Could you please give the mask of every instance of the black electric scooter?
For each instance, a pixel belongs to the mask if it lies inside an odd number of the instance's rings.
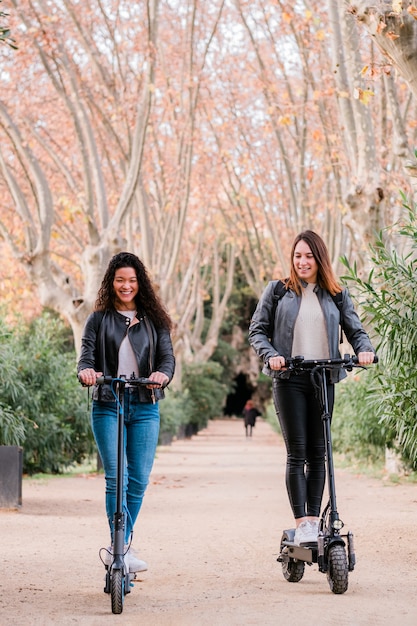
[[[113,614],[120,614],[123,610],[125,594],[129,594],[137,573],[130,573],[124,558],[125,557],[124,540],[126,520],[126,515],[123,509],[123,485],[125,460],[124,449],[124,394],[126,385],[132,386],[161,387],[159,383],[143,377],[135,378],[133,374],[128,380],[123,376],[117,378],[106,376],[97,378],[96,384],[109,384],[116,399],[117,405],[118,430],[117,447],[116,505],[114,516],[114,527],[112,560],[110,565],[105,565],[106,571],[104,592],[111,595],[111,606]],[[101,548],[100,555],[104,551],[108,552],[106,548]]]
[[[345,355],[342,359],[331,359],[306,360],[301,356],[287,359],[286,366],[290,371],[309,371],[314,386],[321,406],[326,450],[326,469],[329,497],[328,501],[320,517],[318,540],[308,545],[297,546],[294,542],[295,528],[284,530],[281,538],[280,551],[277,561],[281,563],[284,577],[288,582],[298,582],[302,579],[305,569],[305,564],[317,563],[319,571],[326,574],[331,591],[336,594],[342,594],[346,592],[348,587],[348,573],[354,570],[356,562],[353,534],[351,531],[341,533],[345,523],[340,519],[337,509],[332,445],[329,407],[326,380],[326,371],[341,367],[348,371],[357,367],[367,369],[359,364],[356,356]],[[374,364],[378,361],[375,355]]]

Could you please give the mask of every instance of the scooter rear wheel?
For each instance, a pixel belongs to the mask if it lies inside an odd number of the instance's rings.
[[[305,562],[292,558],[288,554],[288,547],[282,543],[285,541],[293,541],[293,534],[288,531],[284,531],[281,541],[280,556],[278,560],[281,562],[283,576],[287,581],[296,583],[300,581],[303,577],[305,569]]]
[[[111,590],[111,598],[112,614],[118,614],[122,613],[123,609],[124,595],[124,579],[123,570],[117,569],[112,571],[110,584]]]
[[[289,582],[298,583],[303,577],[305,569],[305,562],[294,559],[290,558],[289,557],[288,561],[282,561],[282,570],[284,578]]]
[[[329,547],[328,554],[328,562],[327,577],[331,591],[336,594],[342,594],[346,592],[348,587],[348,570],[349,572],[347,557],[345,547],[339,544],[336,544]]]

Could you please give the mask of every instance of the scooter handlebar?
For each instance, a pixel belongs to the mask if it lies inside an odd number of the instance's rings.
[[[101,376],[96,379],[96,384],[101,385],[106,384],[110,384],[118,382],[122,382],[131,386],[144,386],[161,387],[161,384],[157,382],[146,377],[137,377],[139,378],[132,377],[128,378],[121,377]]]
[[[316,367],[330,368],[343,367],[341,368],[361,367],[358,357],[354,355],[345,354],[343,358],[329,359],[320,359],[308,360],[301,356],[290,357],[286,359],[286,368],[291,369],[312,369]],[[374,354],[374,364],[378,363],[378,356]]]

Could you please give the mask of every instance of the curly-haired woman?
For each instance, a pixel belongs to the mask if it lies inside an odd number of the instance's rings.
[[[126,387],[124,401],[124,418],[126,467],[124,485],[123,504],[126,515],[125,535],[126,555],[130,572],[147,570],[147,564],[135,556],[130,546],[133,530],[149,480],[158,440],[160,420],[158,402],[164,395],[163,389],[173,378],[175,363],[170,333],[172,325],[170,318],[155,291],[143,263],[136,255],[126,252],[121,252],[112,258],[106,271],[96,301],[95,310],[88,318],[84,329],[81,352],[78,364],[78,379],[85,385],[94,386],[92,398],[92,428],[105,472],[105,501],[111,539],[113,539],[113,521],[116,504],[117,446],[117,406],[116,399],[109,385],[96,385],[96,379],[102,375],[114,377],[146,377],[159,384],[161,388]],[[106,560],[110,562],[112,555],[110,546]]]

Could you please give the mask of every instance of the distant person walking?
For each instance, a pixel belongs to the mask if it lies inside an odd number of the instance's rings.
[[[255,425],[257,417],[261,415],[260,411],[255,407],[253,401],[249,399],[246,403],[243,410],[244,424],[245,426],[246,436],[252,436],[252,430]]]

